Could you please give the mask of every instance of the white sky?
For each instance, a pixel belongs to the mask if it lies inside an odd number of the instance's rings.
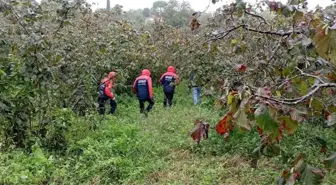
[[[110,0],[111,7],[112,7],[116,4],[118,4],[122,5],[124,10],[143,8],[149,7],[148,8],[152,7],[153,2],[157,1],[155,0]],[[211,0],[187,0],[191,5],[191,7],[197,11],[201,11],[205,10]],[[318,4],[323,7],[330,5],[333,2],[330,0],[308,0],[308,5],[309,9],[314,9]],[[106,0],[86,0],[87,2],[92,3],[96,3],[96,5],[92,5],[93,9],[101,8],[105,8],[106,6]],[[208,11],[213,11],[215,10],[224,4],[233,2],[236,0],[221,0],[221,2],[217,2],[215,5],[211,3],[209,8]],[[258,0],[245,0],[248,2],[252,3],[258,1]],[[281,0],[281,2],[285,3],[289,0]],[[177,0],[181,2],[184,0]],[[169,0],[164,0],[167,1]]]

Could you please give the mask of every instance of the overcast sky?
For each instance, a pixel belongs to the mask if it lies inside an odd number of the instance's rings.
[[[152,7],[153,2],[157,1],[155,0],[110,0],[112,8],[115,4],[119,4],[123,6],[125,10]],[[201,11],[205,10],[211,0],[187,0],[196,11]],[[332,4],[332,0],[308,0],[308,4],[310,10],[311,9],[315,8],[318,4],[323,7]],[[87,2],[92,3],[96,3],[96,5],[93,5],[93,9],[100,8],[105,8],[106,6],[106,0],[86,0]],[[215,4],[215,5],[211,3],[209,8],[208,11],[213,11],[215,10],[222,5],[226,3],[230,3],[236,1],[234,0],[222,0],[222,2],[219,2]],[[253,3],[259,0],[247,0],[245,1]],[[289,0],[280,0],[285,3]],[[181,2],[184,0],[178,0]]]

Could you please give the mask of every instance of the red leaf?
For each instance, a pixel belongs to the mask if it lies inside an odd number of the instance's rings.
[[[325,147],[321,147],[321,153],[325,153],[324,154],[326,153],[326,148]]]
[[[263,132],[263,131],[258,125],[257,129],[260,136]]]
[[[254,110],[255,109],[251,108],[249,110],[251,114],[254,114]]]
[[[230,124],[232,118],[232,114],[233,113],[229,112],[223,117],[223,119],[218,122],[216,126],[216,130],[218,134],[223,135],[229,133],[233,128],[233,126],[234,125]]]
[[[330,114],[330,112],[325,110],[324,109],[324,113],[325,119],[328,119],[328,117]]]
[[[209,123],[203,122],[199,120],[196,120],[195,123],[195,128],[189,133],[193,139],[193,140],[197,141],[198,145],[202,139],[207,139],[208,137]]]
[[[236,71],[243,72],[247,71],[246,70],[246,65],[244,64],[240,64],[236,66]]]

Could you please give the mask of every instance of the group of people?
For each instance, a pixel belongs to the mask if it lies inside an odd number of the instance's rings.
[[[136,78],[133,84],[133,92],[137,97],[139,101],[140,109],[140,113],[144,113],[146,115],[153,108],[154,104],[153,91],[151,75],[150,71],[148,69],[144,69],[139,77]],[[117,77],[117,73],[112,71],[101,82],[99,86],[99,98],[98,96],[99,111],[100,115],[105,113],[105,104],[107,100],[110,100],[111,109],[109,113],[114,115],[117,105],[114,94],[113,94],[112,90]],[[163,105],[166,107],[168,106],[172,106],[173,99],[175,91],[175,87],[179,84],[179,77],[176,73],[174,66],[169,66],[167,70],[161,77],[159,81],[163,87],[164,97]],[[145,110],[145,102],[149,103]]]

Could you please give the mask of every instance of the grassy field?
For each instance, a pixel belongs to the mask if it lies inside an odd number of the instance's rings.
[[[235,130],[226,143],[214,130],[214,126],[223,113],[206,105],[196,106],[192,105],[192,98],[186,87],[178,87],[175,100],[177,105],[169,109],[164,109],[162,103],[162,94],[160,89],[155,89],[156,99],[155,107],[147,118],[140,116],[137,100],[133,97],[116,97],[119,103],[117,112],[115,116],[105,116],[102,121],[98,115],[92,115],[75,119],[67,135],[68,147],[66,155],[58,155],[40,148],[37,143],[30,155],[18,149],[8,150],[0,154],[0,184],[85,184],[89,185],[116,184],[208,184],[243,185],[266,185],[275,184],[283,169],[290,166],[292,161],[300,151],[307,156],[308,162],[314,166],[322,167],[322,160],[333,151],[336,151],[336,133],[330,129],[324,129],[316,123],[302,124],[295,134],[282,140],[280,144],[285,154],[271,159],[264,158],[260,160],[256,169],[250,167],[250,154],[258,144],[260,138],[255,130],[246,134]],[[204,141],[198,147],[187,134],[193,127],[193,121],[198,118],[207,121],[211,124],[209,139]],[[320,145],[314,140],[317,135],[328,141],[327,155],[320,154]],[[336,185],[336,173],[327,173],[323,185]],[[93,125],[98,127],[94,130],[89,130]]]

